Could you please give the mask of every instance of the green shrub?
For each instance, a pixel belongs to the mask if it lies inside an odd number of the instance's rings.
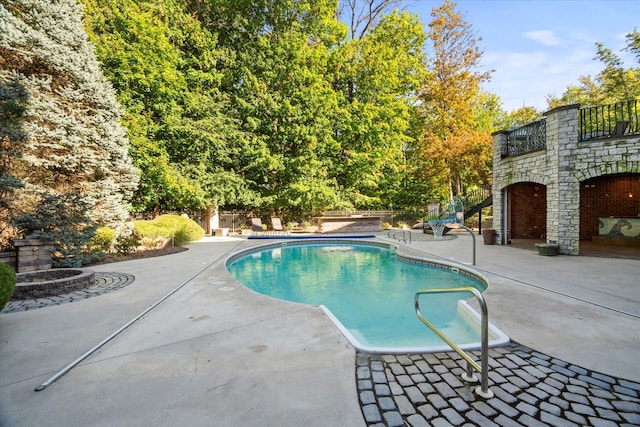
[[[162,215],[153,220],[149,221],[142,220],[134,222],[134,229],[136,234],[140,237],[139,241],[148,241],[162,239],[173,239],[174,245],[181,246],[189,242],[199,240],[204,237],[205,231],[194,221],[188,218],[177,215],[170,215]]]
[[[189,242],[190,238],[188,232],[185,227],[182,227],[175,231],[174,236],[174,245],[177,246],[181,246]]]
[[[177,215],[162,215],[153,220],[153,221],[161,227],[171,230],[171,234],[166,237],[175,237],[176,232],[184,228],[184,232],[187,239],[185,243],[202,239],[204,237],[205,233],[204,229],[197,224],[196,222],[189,218]]]
[[[98,252],[109,252],[113,244],[115,237],[115,231],[107,227],[99,227],[96,231],[94,235],[89,241],[88,245],[91,251]]]
[[[13,269],[4,263],[0,263],[0,309],[1,311],[9,301],[14,292],[16,284],[16,275]]]
[[[127,235],[119,235],[115,242],[114,248],[118,254],[122,255],[126,255],[132,253],[135,249],[137,245],[137,239],[134,232],[134,234],[126,236]]]
[[[137,235],[141,236],[142,239],[148,238],[153,239],[160,237],[170,237],[170,230],[165,228],[161,227],[153,221],[142,220],[138,220],[134,222],[134,230]]]

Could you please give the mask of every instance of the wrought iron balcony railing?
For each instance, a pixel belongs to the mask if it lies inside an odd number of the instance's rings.
[[[640,134],[639,109],[639,100],[633,100],[607,105],[583,108],[579,110],[579,140],[583,141],[606,138],[619,137]]]
[[[502,151],[502,157],[512,156],[540,150],[546,148],[546,119],[542,119],[509,131],[507,135],[507,142]]]

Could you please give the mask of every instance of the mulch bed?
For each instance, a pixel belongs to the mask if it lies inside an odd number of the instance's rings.
[[[168,255],[169,255],[189,250],[183,247],[164,247],[166,248],[155,249],[141,250],[125,255],[115,254],[111,254],[100,260],[92,263],[86,266],[105,264],[130,260],[147,258]]]

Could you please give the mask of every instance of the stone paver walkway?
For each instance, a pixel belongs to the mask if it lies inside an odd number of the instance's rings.
[[[465,370],[466,362],[454,352],[444,353],[401,355],[382,355],[357,353],[356,377],[359,396],[365,420],[370,427],[421,426],[551,426],[555,427],[584,426],[608,427],[640,425],[640,384],[590,371],[540,353],[519,344],[513,343],[508,346],[490,350],[489,388],[495,396],[485,401],[472,393],[477,385],[461,381],[460,376]],[[471,352],[477,360],[480,352]]]

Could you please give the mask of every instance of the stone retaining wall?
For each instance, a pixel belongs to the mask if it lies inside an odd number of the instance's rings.
[[[55,270],[34,271],[27,273],[18,273],[16,287],[12,299],[28,299],[53,296],[71,292],[88,287],[94,283],[96,273],[92,270],[70,269],[53,269]]]
[[[317,217],[318,231],[320,233],[350,233],[373,232],[381,231],[381,221],[380,217]]]
[[[14,272],[17,268],[17,256],[15,252],[0,252],[0,263],[3,263],[14,269]]]

